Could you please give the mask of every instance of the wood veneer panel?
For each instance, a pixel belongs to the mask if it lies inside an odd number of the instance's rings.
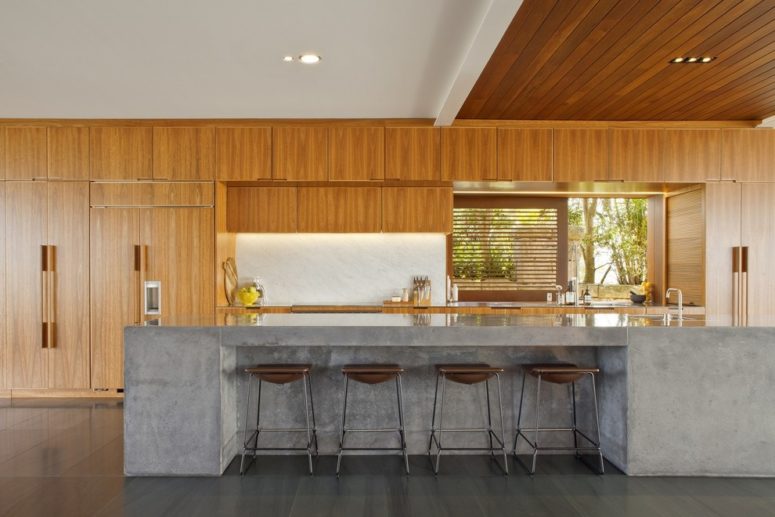
[[[274,127],[272,136],[273,148],[273,179],[282,179],[292,181],[327,181],[329,177],[328,142],[329,132],[327,127],[307,126],[303,127]]]
[[[498,179],[512,181],[552,181],[553,175],[553,131],[549,129],[524,129],[498,128]]]
[[[297,222],[297,187],[229,187],[227,191],[227,198],[226,202],[227,210],[227,232],[281,233],[296,232],[298,227]]]
[[[705,193],[701,188],[685,193],[668,197],[666,201],[666,254],[667,286],[681,289],[683,294],[683,304],[705,306]]]
[[[610,129],[610,160],[609,179],[614,180],[620,180],[638,182],[662,182],[664,177],[662,163],[663,153],[662,148],[664,135],[662,130],[656,129]]]
[[[607,180],[609,176],[608,167],[609,148],[608,129],[554,129],[554,182],[565,182]]]
[[[720,179],[720,149],[721,131],[712,129],[665,129],[664,134],[663,159],[664,173],[664,180],[668,182],[701,182]]]
[[[384,187],[382,191],[383,201],[383,232],[430,232],[451,233],[452,227],[453,193],[451,187]]]
[[[708,183],[705,187],[706,197],[705,201],[706,211],[706,248],[705,257],[706,271],[705,300],[707,320],[729,325],[733,320],[733,297],[732,248],[741,245],[741,185],[727,182],[721,183]]]
[[[449,181],[479,181],[496,180],[498,175],[497,164],[497,130],[493,128],[442,128],[441,139],[441,172],[442,180]]]
[[[759,184],[748,183],[741,186],[742,197],[741,206],[741,245],[747,248],[747,281],[743,290],[747,292],[747,324],[756,326],[772,325],[775,312],[775,294],[772,289],[775,284],[775,270],[772,266],[772,261],[775,254],[775,241],[772,237],[775,233],[775,183]]]
[[[6,230],[5,217],[6,210],[5,203],[5,182],[0,182],[0,315],[0,352],[0,389],[5,389],[9,387],[8,381],[10,376],[9,372],[9,349],[6,331],[6,289],[5,285],[6,269],[6,251],[5,234]],[[2,137],[2,132],[0,129],[0,140]]]
[[[149,127],[91,127],[90,132],[90,180],[127,180],[152,179],[153,137],[153,130]]]
[[[334,127],[329,130],[329,181],[359,181],[382,180],[385,176],[385,163],[384,148],[385,142],[384,127]]]
[[[50,127],[47,134],[48,158],[48,179],[75,180],[89,180],[90,151],[89,136],[89,127]]]
[[[298,187],[298,232],[324,232],[329,233],[378,232],[382,231],[382,202],[381,189],[377,187]]]
[[[153,178],[164,180],[212,180],[215,176],[215,128],[168,128],[154,127],[153,132]]]
[[[722,165],[721,174],[723,179],[732,179],[745,182],[768,181],[775,181],[775,130],[767,128],[765,129],[728,129],[722,130]]]
[[[216,132],[217,179],[221,181],[244,181],[268,179],[272,179],[272,129],[268,127],[249,128],[219,127]]]
[[[385,178],[406,181],[440,181],[440,128],[385,128]]]
[[[47,156],[46,135],[47,131],[45,127],[6,127],[5,132],[4,152],[5,156],[5,176],[7,180],[45,179],[47,175]]]
[[[103,183],[94,182],[91,186],[90,202],[91,206],[138,206],[212,206],[214,202],[214,185],[209,182],[110,182]]]

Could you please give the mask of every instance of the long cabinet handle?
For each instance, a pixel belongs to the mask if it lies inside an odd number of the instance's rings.
[[[48,302],[48,258],[49,260],[47,245],[41,245],[41,274],[40,283],[41,295],[40,299],[41,307],[41,315],[42,329],[41,342],[42,348],[48,348],[49,331],[48,326],[49,307]]]
[[[733,326],[737,326],[739,323],[740,310],[739,309],[739,281],[740,258],[739,247],[736,246],[732,248],[732,279],[733,283],[732,288],[732,322]]]
[[[56,348],[57,344],[57,336],[56,332],[57,320],[57,294],[56,283],[57,267],[56,246],[50,244],[48,247],[48,300],[49,306],[48,325],[49,329],[48,348]]]
[[[743,326],[748,326],[748,261],[749,251],[748,246],[743,246],[741,249],[741,293],[740,297],[741,303],[741,321]]]

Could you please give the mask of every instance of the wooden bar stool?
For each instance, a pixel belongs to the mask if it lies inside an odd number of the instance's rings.
[[[246,454],[251,453],[251,463],[255,460],[257,451],[264,450],[291,451],[307,451],[309,467],[309,473],[313,474],[312,457],[318,455],[318,449],[310,373],[312,366],[308,364],[262,364],[244,369],[248,376],[248,387],[245,420],[245,438],[240,467],[240,475],[244,474],[251,464],[245,465]],[[268,428],[260,426],[261,408],[261,395],[263,382],[279,385],[295,382],[303,380],[303,387],[305,406],[306,427],[300,428]],[[288,447],[284,448],[272,447],[258,447],[259,433],[278,432],[284,433],[293,432],[307,432],[307,442],[306,447]],[[258,378],[258,396],[256,422],[255,428],[248,438],[249,426],[248,422],[251,400],[251,385],[254,378]]]
[[[339,476],[342,457],[344,451],[367,450],[385,450],[402,451],[406,473],[409,474],[408,456],[406,446],[404,423],[402,386],[401,379],[404,369],[397,364],[349,364],[342,368],[344,379],[344,398],[341,430],[336,470],[337,477]],[[352,429],[346,427],[347,407],[349,381],[352,380],[360,383],[373,385],[395,380],[399,425],[395,428]],[[344,447],[345,434],[355,432],[398,432],[400,441],[400,447],[368,448]]]
[[[533,364],[523,365],[524,372],[519,407],[517,427],[514,443],[514,455],[516,460],[521,463],[517,454],[517,445],[520,435],[533,450],[531,468],[525,466],[530,474],[535,474],[537,455],[543,451],[554,451],[573,450],[577,458],[581,458],[581,452],[594,452],[599,458],[599,474],[604,474],[604,461],[600,446],[600,432],[595,377],[599,372],[599,368],[584,368],[568,363],[557,363],[553,364]],[[570,388],[572,419],[572,428],[543,428],[539,426],[541,386],[542,381],[557,384],[568,384]],[[591,379],[595,420],[595,427],[596,439],[592,439],[588,435],[577,428],[576,407],[576,382],[586,375]],[[535,428],[521,428],[522,409],[525,390],[525,382],[528,375],[536,378]],[[572,432],[574,447],[539,446],[539,432]],[[579,446],[579,437],[588,442],[592,446]],[[525,432],[534,432],[533,442],[528,438]]]
[[[432,428],[428,448],[428,455],[431,462],[434,474],[438,474],[441,454],[445,450],[470,450],[489,451],[492,458],[495,459],[495,453],[494,440],[498,445],[504,459],[503,468],[504,474],[508,476],[508,464],[504,441],[505,437],[500,380],[500,374],[504,372],[504,368],[494,367],[484,363],[474,363],[472,364],[448,364],[436,365],[437,375],[432,418]],[[444,428],[443,420],[444,414],[444,402],[445,384],[447,380],[461,384],[471,385],[485,382],[487,410],[487,427],[479,428]],[[442,446],[442,436],[443,432],[486,432],[489,440],[489,448],[466,447],[446,448]],[[489,381],[494,377],[496,378],[498,397],[498,406],[501,432],[500,437],[493,431]],[[436,428],[436,416],[437,400],[439,400],[439,426]],[[432,451],[435,444],[437,450],[434,464]]]

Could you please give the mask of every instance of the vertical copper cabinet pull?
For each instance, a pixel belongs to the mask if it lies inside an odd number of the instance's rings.
[[[49,310],[47,295],[48,291],[47,286],[48,256],[47,245],[41,245],[41,310],[42,332],[41,338],[42,348],[48,348],[48,339],[49,335],[48,324],[48,308]]]
[[[733,278],[732,295],[733,299],[732,314],[732,324],[736,326],[739,324],[740,309],[739,296],[739,281],[740,259],[740,247],[732,247],[732,274]]]
[[[57,320],[56,307],[57,309],[57,299],[56,278],[57,272],[56,245],[48,245],[48,292],[49,310],[48,325],[49,331],[48,344],[48,348],[56,348],[57,344],[56,324]]]
[[[139,245],[134,245],[134,271],[139,272],[141,268],[141,246]]]
[[[741,293],[740,297],[741,303],[741,324],[747,326],[748,324],[748,255],[749,257],[748,246],[743,246],[741,249]]]

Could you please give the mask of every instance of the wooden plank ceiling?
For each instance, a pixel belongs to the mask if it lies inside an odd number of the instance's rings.
[[[775,0],[752,1],[740,0],[525,0],[460,111],[457,118],[533,120],[756,120],[775,115]],[[713,56],[715,60],[706,64],[669,64],[670,59],[680,56]]]

